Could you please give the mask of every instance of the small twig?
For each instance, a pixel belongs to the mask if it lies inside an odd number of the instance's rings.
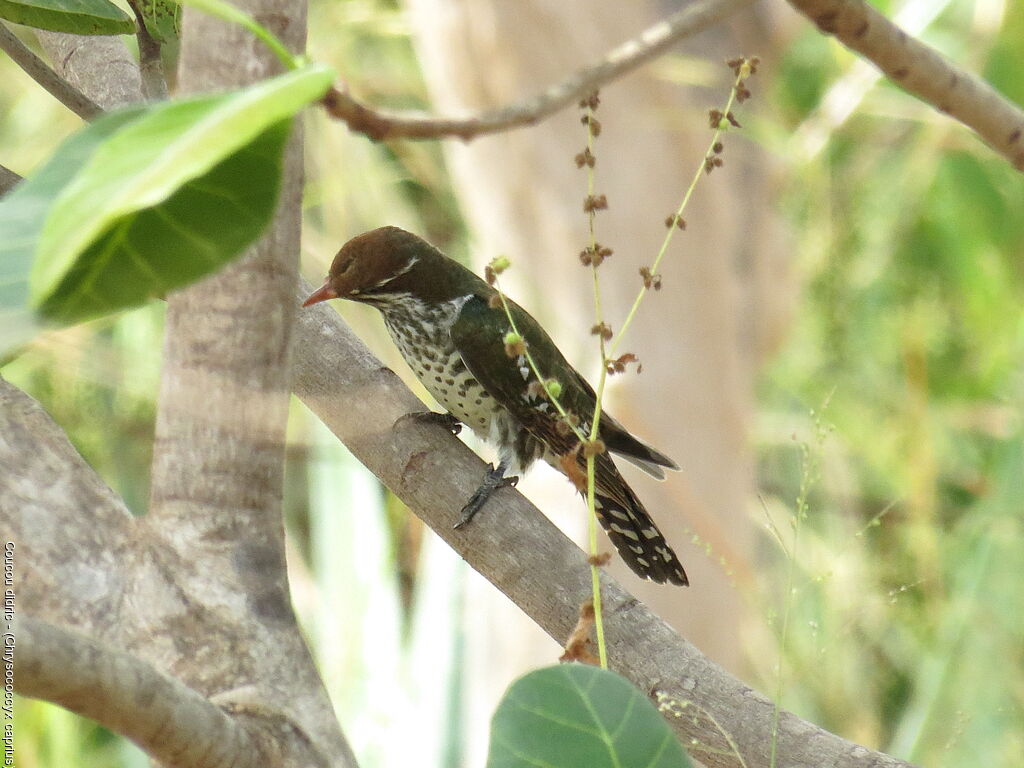
[[[699,0],[644,31],[640,36],[617,47],[598,63],[580,70],[569,78],[522,102],[503,108],[464,117],[448,118],[412,111],[392,111],[372,108],[358,101],[344,90],[331,89],[322,101],[330,115],[347,123],[351,130],[362,133],[375,140],[399,138],[420,139],[454,136],[466,140],[482,134],[498,132],[535,123],[657,56],[679,41],[718,23],[734,12],[753,4],[755,0]]]
[[[139,67],[143,91],[147,99],[151,101],[162,101],[168,98],[168,89],[161,56],[162,48],[161,43],[151,35],[146,25],[144,16],[137,0],[129,0],[129,4],[136,18],[137,24],[136,36],[139,49]]]
[[[258,748],[249,732],[220,708],[184,684],[158,671],[142,660],[78,634],[29,617],[16,619],[15,680],[16,691],[21,695],[53,702],[96,721],[131,739],[159,762],[183,767],[254,766],[263,764]]]
[[[874,63],[890,79],[908,92],[972,129],[991,147],[1011,162],[1016,169],[1024,171],[1024,111],[1001,95],[986,82],[958,67],[933,48],[911,36],[862,0],[788,0],[790,4],[814,22],[822,33],[833,35],[841,42]]]
[[[5,52],[33,79],[59,101],[85,120],[92,120],[103,112],[102,108],[82,93],[54,71],[51,67],[23,44],[6,25],[0,23],[0,48]]]

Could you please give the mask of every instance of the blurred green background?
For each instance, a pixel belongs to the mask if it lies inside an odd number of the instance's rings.
[[[748,638],[750,681],[796,713],[844,736],[928,766],[1020,766],[1024,757],[1024,284],[1024,178],[958,126],[872,76],[872,69],[803,23],[755,89],[746,135],[782,161],[784,180],[777,201],[792,231],[801,294],[785,344],[761,374],[753,446],[765,544],[755,585],[741,585],[756,616]],[[405,764],[460,766],[459,668],[462,563],[449,555],[296,403],[291,424],[287,505],[294,596],[344,727],[365,768]],[[153,306],[41,337],[1,373],[41,401],[89,461],[137,514],[144,512],[160,359],[162,306]],[[316,114],[307,116],[308,172],[304,242],[315,275],[344,238],[387,219],[462,255],[467,242],[438,145],[430,143],[371,144]],[[404,14],[393,2],[313,0],[310,53],[336,66],[373,104],[427,108]],[[1024,3],[957,0],[929,5],[921,37],[984,77],[1015,102],[1024,104]],[[143,755],[103,729],[39,702],[18,701],[16,748],[21,766],[142,766]],[[79,123],[0,55],[0,141],[5,165],[28,175]],[[379,333],[379,327],[357,312],[352,319],[362,334]],[[366,545],[348,554],[342,549],[354,529]],[[390,745],[400,742],[416,745],[408,755]]]

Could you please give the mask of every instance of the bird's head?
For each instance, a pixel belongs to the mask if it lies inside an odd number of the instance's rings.
[[[437,266],[437,258],[447,259],[422,239],[397,227],[388,226],[369,231],[348,241],[335,256],[324,284],[304,301],[303,307],[334,298],[348,299],[373,304],[388,303],[393,297],[420,293],[424,287],[421,272],[433,272],[425,261]]]

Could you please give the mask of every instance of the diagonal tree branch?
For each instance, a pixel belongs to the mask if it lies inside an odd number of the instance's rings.
[[[534,124],[656,57],[681,40],[721,22],[734,12],[754,4],[755,0],[698,0],[646,30],[638,37],[615,48],[601,61],[579,71],[567,79],[520,103],[471,116],[446,118],[416,112],[373,109],[358,101],[346,92],[332,89],[323,101],[328,113],[347,124],[351,130],[362,133],[375,140],[399,138],[423,139],[454,136],[466,140],[482,135]]]
[[[975,131],[982,140],[1008,160],[1017,170],[1024,171],[1024,112],[981,79],[955,65],[934,49],[906,33],[863,0],[788,0],[791,5],[814,22],[822,33],[833,35],[842,43],[874,63],[886,76],[905,90]]]
[[[556,641],[563,644],[574,628],[579,605],[590,596],[590,573],[586,555],[520,494],[511,489],[499,490],[488,508],[466,528],[453,530],[463,504],[476,488],[484,468],[480,459],[444,429],[400,417],[409,412],[424,410],[423,404],[357,339],[334,311],[321,305],[300,312],[296,326],[294,391],[353,453],[472,566],[509,597]],[[773,703],[718,667],[612,579],[605,576],[603,590],[610,666],[655,698],[659,693],[685,707],[685,715],[669,719],[682,741],[710,768],[766,768],[770,763]],[[784,711],[778,722],[777,765],[827,765],[835,768],[906,767],[907,763],[852,743]],[[296,298],[297,302],[313,289],[303,281]],[[733,750],[728,738],[734,742],[743,761]]]
[[[23,179],[20,175],[0,164],[0,198],[13,188],[18,183]]]
[[[163,764],[184,768],[252,768],[268,764],[267,743],[260,749],[255,738],[239,722],[196,692],[133,656],[81,635],[29,617],[22,617],[15,620],[15,687],[20,695],[50,701],[98,722],[130,739]]]
[[[34,80],[59,101],[85,120],[91,120],[103,112],[102,108],[86,96],[60,75],[21,42],[6,25],[0,22],[0,48]]]

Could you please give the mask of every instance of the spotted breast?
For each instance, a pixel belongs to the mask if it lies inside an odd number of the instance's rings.
[[[408,295],[379,305],[387,328],[393,340],[407,363],[425,387],[441,406],[485,440],[490,436],[493,420],[499,408],[494,399],[468,370],[450,335],[451,328],[468,296],[436,304],[426,304]]]

